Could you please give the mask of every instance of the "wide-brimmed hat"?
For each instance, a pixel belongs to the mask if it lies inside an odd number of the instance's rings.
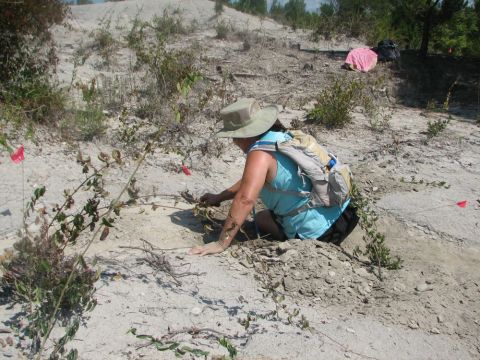
[[[248,98],[244,98],[226,107],[220,111],[220,116],[223,121],[224,127],[220,131],[216,133],[216,137],[244,138],[255,137],[267,131],[276,121],[278,113],[278,108],[274,105],[272,105],[261,108],[255,99]]]

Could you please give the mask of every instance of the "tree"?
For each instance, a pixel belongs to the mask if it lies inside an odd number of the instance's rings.
[[[238,10],[258,15],[266,15],[267,13],[267,1],[265,0],[239,0],[238,2],[234,3],[235,8],[240,9]]]
[[[272,18],[276,20],[283,20],[284,16],[284,8],[279,2],[279,0],[273,0],[272,4],[270,8],[269,13]]]
[[[410,23],[410,28],[412,28],[412,20],[414,21],[413,28],[421,27],[419,29],[421,34],[420,55],[424,57],[427,55],[432,32],[434,28],[451,20],[455,14],[464,9],[467,5],[467,1],[463,0],[397,0],[395,11],[397,19],[399,23]],[[401,25],[397,23],[396,26]]]
[[[51,41],[51,35],[50,30],[51,26],[61,23],[68,14],[68,6],[61,0],[2,0],[0,6],[0,81],[4,82],[13,78],[22,69],[28,72],[33,72],[44,71],[47,64],[41,64],[41,60],[38,56],[38,50]],[[52,63],[54,54],[55,53],[49,52],[49,58],[47,63]]]
[[[285,18],[289,21],[291,25],[295,28],[302,24],[304,22],[306,14],[305,7],[306,5],[304,0],[289,0],[284,7]]]

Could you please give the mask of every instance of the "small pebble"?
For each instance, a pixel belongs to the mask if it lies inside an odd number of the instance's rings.
[[[441,315],[437,315],[437,319],[438,323],[443,323],[444,321],[444,317]]]
[[[346,331],[350,333],[355,334],[356,333],[354,329],[350,328],[346,328]]]
[[[418,329],[419,327],[417,322],[413,321],[411,321],[408,325],[409,328],[414,329]]]
[[[419,292],[423,292],[429,289],[428,285],[426,283],[422,283],[422,284],[417,285],[415,289],[415,290]]]
[[[439,329],[435,328],[433,328],[429,331],[433,334],[440,334],[440,333]]]
[[[192,312],[190,313],[197,316],[200,315],[202,313],[202,309],[199,307],[196,307],[192,308],[190,312]]]

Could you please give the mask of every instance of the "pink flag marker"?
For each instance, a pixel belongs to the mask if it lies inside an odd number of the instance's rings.
[[[183,171],[185,175],[190,176],[191,174],[191,173],[187,167],[183,164],[181,165],[182,171]]]
[[[24,159],[24,147],[22,144],[19,148],[12,153],[10,155],[12,161],[17,164],[22,162]]]
[[[455,204],[461,208],[465,208],[467,204],[467,200],[462,200],[464,201],[460,201]]]

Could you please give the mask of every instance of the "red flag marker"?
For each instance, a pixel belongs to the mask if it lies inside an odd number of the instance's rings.
[[[462,200],[464,201],[460,201],[455,204],[461,208],[465,208],[467,204],[467,200]]]
[[[22,145],[10,155],[12,161],[17,164],[22,162],[24,159],[24,146]]]
[[[182,164],[181,166],[182,170],[183,171],[185,175],[190,176],[191,176],[191,172],[189,170],[186,166]]]

